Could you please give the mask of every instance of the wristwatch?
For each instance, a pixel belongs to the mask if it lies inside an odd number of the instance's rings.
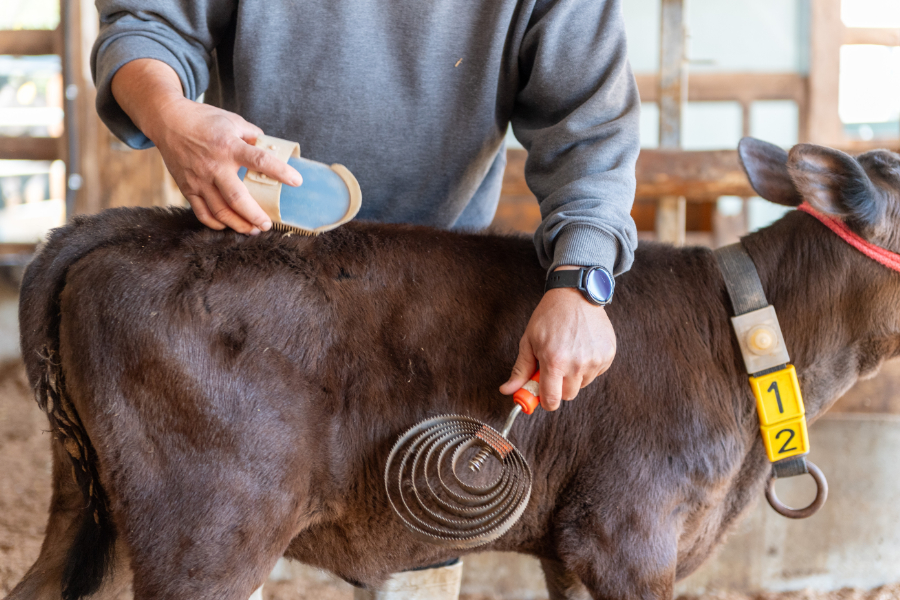
[[[609,304],[613,295],[615,284],[614,278],[608,270],[601,266],[594,266],[568,270],[556,270],[548,276],[545,286],[545,291],[557,288],[574,288],[580,290],[587,300],[595,305],[603,306]]]

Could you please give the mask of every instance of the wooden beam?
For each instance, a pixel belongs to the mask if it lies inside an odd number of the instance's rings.
[[[113,149],[114,138],[100,120],[95,107],[96,89],[90,79],[90,66],[89,61],[91,44],[98,34],[99,15],[93,2],[84,1],[72,3],[72,10],[78,13],[72,16],[72,38],[82,41],[70,49],[74,77],[78,95],[70,105],[75,105],[72,116],[78,129],[79,171],[83,184],[76,194],[76,205],[71,214],[93,214],[109,206],[104,201],[104,192],[109,187],[120,185],[127,187],[130,182],[128,177],[129,171],[125,171],[124,181],[104,177],[100,171],[107,165],[117,163],[117,157],[124,153]],[[134,186],[135,198],[141,195]]]
[[[692,201],[710,201],[722,196],[739,196],[743,197],[756,195],[749,183],[740,165],[737,152],[733,150],[710,151],[650,150],[641,150],[637,163],[636,174],[637,184],[636,199],[648,199],[669,196],[678,196],[685,197]]]
[[[688,91],[684,0],[661,0],[660,63],[658,100],[660,117],[659,130],[659,147],[663,149],[680,149],[682,138],[682,113],[688,97]],[[660,195],[656,216],[656,236],[659,241],[680,245],[685,243],[686,215],[685,197],[679,195]]]
[[[0,55],[41,55],[58,54],[60,45],[60,35],[58,30],[0,30]]]
[[[64,87],[63,101],[64,107],[64,127],[66,160],[65,213],[67,220],[71,221],[76,213],[76,206],[80,188],[83,187],[84,179],[81,173],[81,147],[79,143],[80,128],[78,111],[79,105],[77,96],[81,89],[78,85],[81,81],[79,54],[82,42],[81,37],[79,2],[60,0],[60,26],[62,33],[61,67]],[[70,183],[75,182],[74,188]]]
[[[842,39],[842,44],[858,45],[862,44],[869,45],[900,46],[900,28],[856,28],[844,27]]]
[[[688,100],[693,102],[698,101],[734,101],[745,103],[761,100],[792,100],[801,104],[805,99],[807,91],[807,78],[796,73],[757,73],[723,72],[721,73],[693,73],[688,76]],[[659,75],[654,74],[637,74],[636,78],[642,101],[658,102]]]
[[[0,254],[12,254],[33,253],[36,248],[36,244],[20,243],[0,243]]]
[[[687,99],[687,78],[685,54],[684,0],[662,0],[660,47],[660,73],[658,77],[658,101],[660,105],[659,144],[662,148],[677,148],[681,146],[683,106]]]
[[[506,196],[529,196],[533,199],[535,199],[526,182],[524,172],[525,163],[528,155],[527,151],[523,149],[515,149],[507,148],[507,164],[504,172],[501,195]]]
[[[852,140],[842,146],[840,149],[852,155],[858,154],[872,150],[883,149],[891,151],[900,154],[900,139],[880,140],[875,139],[867,141],[857,140]]]
[[[692,151],[643,149],[638,158],[636,169],[637,191],[635,197],[639,199],[654,199],[667,195],[686,196],[693,201],[714,199],[724,195],[747,196],[755,195],[741,167],[736,150],[706,151]],[[524,170],[527,152],[521,149],[507,149],[507,165],[504,175],[502,193],[503,197],[514,197],[532,203],[537,203],[525,181]]]
[[[684,196],[691,202],[702,202],[713,201],[722,196],[732,196],[747,197],[756,195],[745,175],[736,150],[696,151],[642,149],[636,167],[637,190],[635,196],[639,200],[655,199],[664,196]],[[508,149],[507,154],[507,167],[504,175],[502,193],[503,197],[515,197],[517,202],[537,204],[526,184],[523,169],[528,152],[520,149]],[[900,140],[885,142],[855,142],[840,149],[853,155],[874,149],[886,149],[900,153]]]
[[[23,266],[29,262],[33,256],[36,250],[36,244],[0,243],[0,266]]]
[[[642,230],[653,230],[657,211],[657,199],[661,196],[687,196],[685,211],[686,226],[700,215],[706,215],[704,223],[715,217],[694,205],[705,203],[709,205],[722,195],[755,196],[740,166],[736,151],[674,151],[644,149],[639,156],[636,169],[637,183],[636,202],[632,214]],[[508,149],[501,196],[494,222],[495,227],[502,231],[534,232],[541,220],[538,203],[526,184],[524,173],[527,151],[520,149]],[[695,221],[692,228],[699,228]],[[705,225],[699,229],[709,229]]]
[[[810,3],[810,49],[809,100],[806,133],[810,142],[837,147],[846,141],[838,111],[840,56],[840,46],[844,27],[840,17],[841,0],[816,0]]]
[[[64,158],[63,142],[61,138],[17,137],[0,136],[0,160],[43,160],[50,161]]]

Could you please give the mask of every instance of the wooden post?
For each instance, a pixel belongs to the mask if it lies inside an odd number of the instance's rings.
[[[96,92],[91,78],[89,60],[91,47],[96,36],[97,11],[89,0],[63,0],[71,4],[71,17],[69,23],[72,28],[71,36],[74,41],[71,58],[73,65],[73,82],[77,87],[75,91],[74,118],[79,129],[78,151],[80,160],[79,169],[82,184],[77,195],[73,214],[85,213],[90,214],[95,213],[103,208],[100,200],[102,185],[100,174],[100,160],[98,156],[100,124],[95,107]]]
[[[62,32],[62,45],[61,60],[63,76],[63,99],[66,146],[65,160],[66,166],[65,208],[67,221],[71,221],[76,212],[76,203],[84,182],[82,171],[78,96],[82,87],[79,80],[80,54],[80,12],[76,0],[60,0],[60,28]]]
[[[809,91],[809,98],[805,136],[810,142],[833,146],[841,145],[846,141],[838,111],[840,56],[840,47],[843,36],[844,28],[840,15],[841,0],[815,0],[810,3],[811,19]]]
[[[687,97],[687,77],[685,43],[684,8],[684,0],[661,0],[661,40],[659,105],[660,111],[659,145],[660,149],[677,149],[681,148],[682,128],[682,113]],[[686,206],[684,197],[676,196],[660,197],[656,215],[656,234],[659,241],[683,245],[685,240],[685,220]]]
[[[91,48],[96,37],[97,10],[91,0],[62,0],[67,3],[70,16],[67,22],[71,28],[70,36],[76,42],[71,49],[72,79],[77,87],[68,91],[75,97],[74,109],[79,130],[78,143],[79,167],[82,185],[78,192],[73,212],[91,214],[107,208],[121,206],[163,206],[181,203],[181,195],[167,171],[157,149],[132,150],[117,140],[100,120],[95,108],[96,91],[90,78],[89,57]]]

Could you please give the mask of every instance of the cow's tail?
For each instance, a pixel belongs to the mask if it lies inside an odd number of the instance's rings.
[[[52,433],[68,454],[72,465],[72,474],[85,500],[77,533],[68,552],[62,580],[62,596],[64,600],[76,600],[96,592],[112,567],[116,532],[111,516],[109,498],[100,484],[96,451],[66,390],[66,379],[60,354],[61,296],[70,267],[95,250],[122,242],[135,237],[134,211],[113,210],[96,216],[76,218],[73,223],[53,231],[47,242],[25,271],[20,294],[19,316],[21,337],[20,343],[29,378],[39,405],[48,416]],[[155,210],[149,219],[144,215],[143,223],[158,221],[161,228],[174,229],[192,219],[182,213]]]
[[[62,599],[67,600],[76,600],[95,593],[111,569],[116,537],[116,531],[111,518],[108,497],[99,482],[95,450],[66,391],[65,380],[58,354],[49,346],[45,346],[40,354],[41,372],[35,389],[38,403],[48,416],[52,433],[63,446],[72,464],[72,475],[85,499],[76,534],[68,550],[62,577]]]

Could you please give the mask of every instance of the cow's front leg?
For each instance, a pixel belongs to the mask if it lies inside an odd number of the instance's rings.
[[[596,564],[584,571],[574,570],[584,583],[594,600],[673,600],[676,565],[675,559],[661,563],[653,548],[645,546],[629,550],[625,548],[611,560],[604,560],[602,564]]]
[[[673,596],[678,548],[677,530],[673,526],[667,529],[653,526],[654,518],[642,519],[637,518],[603,523],[583,518],[577,528],[561,529],[557,533],[559,564],[543,562],[550,594],[562,599],[583,598],[575,581],[580,581],[593,600],[671,600]]]
[[[567,570],[561,562],[546,559],[542,559],[541,563],[544,573],[549,596],[549,600],[590,600],[590,595],[587,589],[578,576],[573,572]]]

